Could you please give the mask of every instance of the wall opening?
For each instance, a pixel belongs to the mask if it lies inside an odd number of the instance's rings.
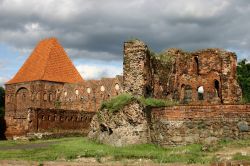
[[[186,104],[192,101],[192,87],[189,85],[185,85],[184,90],[184,96],[183,100],[184,104]]]
[[[44,101],[47,101],[47,94],[45,93],[43,97]]]
[[[53,95],[51,94],[49,94],[49,101],[52,101],[53,99]]]
[[[198,94],[198,100],[204,100],[204,90],[203,86],[199,86],[197,90]]]
[[[117,92],[120,88],[118,83],[116,83],[115,85],[115,89]]]
[[[103,93],[105,91],[105,87],[102,85],[100,88],[100,89]]]
[[[219,81],[218,80],[214,80],[214,85],[216,96],[216,97],[220,97],[220,96],[219,93],[220,95],[220,90]]]
[[[145,97],[151,97],[152,95],[152,89],[148,84],[145,88]]]
[[[197,75],[199,75],[199,62],[198,57],[195,57],[194,60],[194,70]]]

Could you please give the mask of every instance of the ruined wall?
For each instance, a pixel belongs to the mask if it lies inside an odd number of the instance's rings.
[[[150,129],[151,138],[152,142],[164,146],[185,144],[196,143],[205,143],[210,144],[222,139],[244,139],[250,137],[250,105],[205,105],[201,106],[196,105],[192,106],[178,106],[158,108],[153,108],[151,114],[151,124]]]
[[[125,106],[119,110],[115,112],[104,108],[100,110],[93,118],[91,125],[91,129],[88,135],[89,138],[95,140],[102,143],[109,144],[115,146],[124,146],[134,144],[138,144],[149,143],[150,139],[148,134],[149,132],[147,120],[144,106],[137,100],[133,100]]]
[[[46,110],[51,111],[51,109],[58,109],[80,111],[96,112],[103,100],[106,100],[114,96],[118,95],[123,92],[122,84],[122,80],[121,76],[118,76],[114,78],[104,78],[100,80],[93,80],[87,81],[83,84],[77,84],[61,83],[45,81],[36,81],[23,83],[13,84],[7,84],[6,87],[5,113],[5,117],[7,128],[6,135],[21,135],[27,133],[29,130],[27,122],[28,110],[30,108],[40,108]],[[79,128],[82,126],[78,126]]]
[[[29,132],[43,132],[45,131],[56,132],[64,130],[85,131],[86,134],[89,129],[90,123],[90,122],[92,118],[95,113],[93,112],[85,112],[73,111],[58,109],[53,109],[49,110],[45,109],[36,109],[30,108],[28,111],[28,117],[27,117]]]
[[[236,74],[236,69],[237,61],[235,53],[229,52],[222,49],[206,49],[193,52],[186,52],[180,49],[174,49],[176,48],[169,49],[159,54],[155,54],[149,51],[143,42],[136,40],[135,41],[125,42],[124,45],[124,81],[123,83],[125,92],[135,95],[165,99],[174,100],[178,101],[183,104],[218,104],[223,103],[227,104],[238,103],[241,99],[241,90],[237,81]]]
[[[240,101],[241,97],[241,90],[237,82],[236,73],[236,64],[237,62],[235,53],[225,51],[220,49],[208,49],[192,52],[185,52],[179,49],[170,49],[163,53],[165,58],[155,61],[153,61],[154,67],[154,91],[155,97],[159,98],[158,94],[162,94],[163,98],[173,99],[179,101],[184,104],[208,104],[231,103],[236,103]],[[203,94],[199,93],[199,88],[203,88]],[[168,59],[167,64],[165,59]]]
[[[6,117],[8,122],[11,120],[11,123],[7,123],[7,130],[5,134],[7,138],[11,138],[14,136],[26,135],[27,133],[44,132],[54,132],[52,133],[62,132],[66,133],[72,131],[83,133],[87,134],[89,129],[90,122],[92,118],[95,113],[93,112],[81,112],[72,110],[52,109],[28,108],[26,116],[22,116],[22,118],[10,117]]]
[[[151,65],[149,51],[146,45],[142,42],[138,40],[132,40],[134,41],[125,42],[124,45],[124,51],[123,72],[123,80],[124,92],[132,94],[136,96],[143,96],[148,97],[152,95],[152,80]]]

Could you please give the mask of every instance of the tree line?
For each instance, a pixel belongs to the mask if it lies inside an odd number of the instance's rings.
[[[242,90],[243,98],[242,97],[243,101],[243,102],[248,103],[250,103],[250,63],[247,63],[247,61],[245,58],[244,60],[240,61],[237,66],[237,73],[238,81]]]

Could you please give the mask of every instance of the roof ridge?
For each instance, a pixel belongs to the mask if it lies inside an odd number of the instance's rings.
[[[53,48],[54,46],[55,48],[55,40],[53,40],[51,39],[52,44],[49,49],[50,49],[48,53],[48,55],[44,69],[41,79],[43,80],[46,72],[49,61],[51,54],[50,54]]]

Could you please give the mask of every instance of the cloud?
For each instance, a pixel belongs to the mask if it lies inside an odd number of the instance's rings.
[[[5,83],[9,80],[7,77],[0,77],[0,88],[2,86],[3,87]]]
[[[123,42],[131,38],[138,38],[146,42],[150,48],[156,51],[161,51],[167,48],[176,47],[188,50],[192,50],[211,47],[218,47],[236,51],[240,59],[246,58],[250,61],[250,24],[249,20],[250,10],[250,5],[249,0],[211,0],[207,1],[201,0],[158,0],[157,2],[153,0],[107,0],[103,1],[97,0],[60,0],[60,4],[57,0],[45,0],[41,1],[27,0],[0,0],[0,44],[2,43],[19,50],[20,54],[29,54],[40,39],[53,36],[57,37],[72,59],[76,61],[83,59],[99,60],[104,62],[115,61],[122,62],[123,48]],[[106,74],[106,70],[94,69],[94,65],[89,71],[95,71],[97,75]],[[90,73],[85,73],[85,77],[93,77]]]
[[[102,77],[110,77],[108,78],[115,77],[116,75],[120,75],[122,74],[122,70],[121,68],[108,65],[89,65],[83,64],[76,66],[76,67],[83,78],[87,80],[90,79],[98,79]]]

